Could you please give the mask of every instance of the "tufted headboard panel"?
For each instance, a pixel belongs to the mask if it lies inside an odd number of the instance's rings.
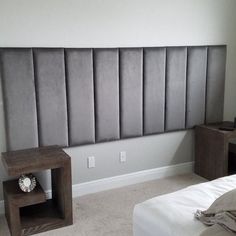
[[[223,115],[226,50],[226,46],[193,46],[189,47],[118,48],[101,49],[51,48],[0,48],[1,65],[0,63],[6,122],[7,144],[8,151],[49,145],[71,146],[95,143],[179,130],[189,129],[198,124],[222,121]]]

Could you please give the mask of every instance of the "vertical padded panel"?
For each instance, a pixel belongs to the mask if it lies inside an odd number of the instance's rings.
[[[120,77],[121,113],[120,115],[121,119],[121,137],[126,138],[136,136],[141,136],[143,132],[142,128],[143,128],[142,118],[143,108],[142,110],[143,102],[143,94],[142,83],[143,65],[142,61],[143,56],[142,49],[138,48],[129,48],[125,49],[120,49]]]
[[[96,142],[95,141],[94,112],[94,100],[93,77],[93,58],[91,49],[66,49],[66,69],[67,75],[68,97],[68,108],[69,116],[68,114],[69,124],[69,135],[70,145],[74,145],[92,143]]]
[[[144,50],[144,109],[144,134],[150,134],[164,132],[164,121],[165,99],[165,72],[166,52],[166,48],[149,48]]]
[[[206,122],[209,123],[219,122],[223,120],[224,97],[225,72],[226,56],[226,47],[224,46],[212,46],[208,48],[208,58],[207,81],[207,86],[206,109]]]
[[[29,148],[36,147],[38,146],[38,138],[37,117],[36,110],[35,87],[34,83],[33,60],[32,53],[31,49],[7,49],[1,51],[1,65],[3,85],[3,90],[5,106],[6,125],[7,137],[7,149],[10,151]]]
[[[174,47],[167,49],[167,69],[166,74],[167,72],[166,83],[166,122],[165,127],[166,131],[179,130],[185,128],[185,109],[186,103],[185,105],[186,95],[186,73],[187,51],[187,47]]]
[[[196,125],[203,124],[205,120],[205,104],[206,82],[206,78],[207,56],[207,47],[189,47],[188,50],[188,64],[187,69],[188,67],[187,78],[187,95],[186,128],[192,128]]]
[[[63,49],[38,49],[34,51],[35,66],[35,70],[37,90],[38,112],[40,145],[45,146],[51,145],[55,145],[67,146],[68,144],[67,112],[66,95],[65,76],[64,53]]]
[[[94,52],[94,69],[95,91],[95,98],[96,106],[95,110],[96,114],[96,142],[105,141],[119,139],[119,85],[118,62],[118,49],[95,49]]]

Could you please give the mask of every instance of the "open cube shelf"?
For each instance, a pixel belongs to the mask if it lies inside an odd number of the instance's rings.
[[[12,236],[24,236],[46,231],[70,225],[73,223],[72,214],[72,197],[71,174],[71,164],[70,157],[60,148],[56,146],[48,147],[3,153],[2,158],[7,171],[10,176],[17,176],[24,174],[36,172],[51,169],[52,199],[48,200],[46,199],[46,195],[39,183],[33,191],[29,193],[23,193],[19,188],[17,179],[3,182],[4,197],[5,203],[5,213],[9,227]]]

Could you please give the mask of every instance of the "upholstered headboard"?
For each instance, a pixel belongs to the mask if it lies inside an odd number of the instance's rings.
[[[72,146],[141,136],[191,128],[198,124],[222,121],[224,96],[226,46],[195,46],[191,47],[173,47],[90,49],[36,48],[0,48],[2,82],[6,122],[7,146],[9,150],[15,150],[50,145]]]

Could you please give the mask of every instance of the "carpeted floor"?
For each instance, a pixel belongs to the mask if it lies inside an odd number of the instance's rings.
[[[205,181],[201,178],[193,174],[189,175],[176,176],[143,183],[117,189],[106,191],[77,198],[75,198],[73,202],[74,214],[74,224],[71,226],[39,234],[41,236],[132,236],[132,217],[133,209],[136,204],[159,195],[175,191],[193,184],[195,184]],[[4,216],[0,216],[0,236],[10,236]]]

